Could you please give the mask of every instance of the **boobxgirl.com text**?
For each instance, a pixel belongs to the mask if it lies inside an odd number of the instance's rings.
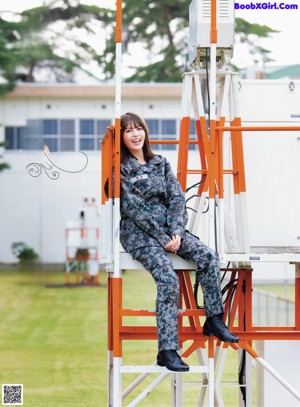
[[[279,10],[287,10],[289,9],[294,10],[298,10],[298,5],[296,4],[288,4],[281,2],[282,3],[272,2],[265,2],[263,3],[253,2],[246,4],[241,4],[237,2],[235,4],[235,9],[255,9],[268,10],[272,9]]]

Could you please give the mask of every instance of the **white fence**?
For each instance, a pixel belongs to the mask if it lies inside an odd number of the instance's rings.
[[[295,305],[294,301],[274,294],[259,290],[254,289],[252,295],[253,310],[252,314],[254,326],[293,326],[295,322]]]

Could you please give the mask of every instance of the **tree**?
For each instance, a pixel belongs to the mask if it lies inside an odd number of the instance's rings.
[[[1,163],[2,157],[2,155],[0,155],[0,172],[10,168],[10,165],[8,163],[2,162]],[[5,142],[0,142],[0,148],[3,147],[5,147]]]
[[[188,36],[189,16],[188,16],[190,0],[138,0],[124,0],[123,21],[125,51],[130,54],[133,48],[133,44],[138,42],[142,45],[148,60],[143,66],[138,64],[139,56],[136,56],[137,64],[132,68],[133,73],[127,77],[126,81],[152,82],[180,82],[182,73],[186,70],[186,62],[188,50],[187,40]],[[247,43],[254,60],[258,55],[266,62],[270,61],[268,56],[269,51],[257,45],[258,39],[268,37],[277,31],[267,26],[249,23],[242,19],[236,18],[236,40]],[[114,37],[107,41],[105,51],[102,56],[102,66],[108,79],[114,76]]]
[[[273,61],[268,55],[270,51],[262,47],[258,43],[258,39],[265,38],[269,38],[271,34],[279,32],[273,29],[268,26],[264,25],[260,25],[255,23],[250,23],[245,20],[240,18],[235,18],[235,27],[236,35],[235,40],[238,42],[244,43],[248,45],[249,52],[253,57],[254,62],[260,59],[264,63],[268,62]]]
[[[54,82],[74,81],[74,70],[79,69],[94,75],[90,66],[96,67],[96,78],[105,80],[113,78],[115,73],[114,11],[82,3],[78,0],[48,0],[48,4],[27,10],[18,15],[19,19],[11,21],[0,18],[0,75],[5,80],[0,85],[0,94],[12,89],[17,81],[31,82],[45,80],[46,73]],[[126,81],[152,82],[180,82],[182,73],[186,70],[188,27],[188,17],[190,0],[124,0],[123,17],[124,61],[129,55],[134,56],[134,61],[129,68],[130,72],[127,76]],[[267,26],[249,23],[242,19],[236,19],[237,40],[248,44],[254,60],[259,54],[264,61],[268,61],[268,50],[256,45],[258,38],[266,38],[276,31]],[[142,51],[147,62],[141,63],[140,57]],[[96,45],[91,43],[93,38],[98,40]],[[102,48],[98,46],[99,42],[105,45]],[[139,43],[139,52],[134,46]]]
[[[29,265],[33,263],[38,257],[38,255],[34,250],[33,248],[29,247],[26,243],[22,242],[13,242],[11,246],[12,252],[15,257],[18,258],[19,262],[24,265],[28,264]]]
[[[16,62],[15,55],[11,50],[10,44],[12,44],[16,39],[14,31],[15,29],[15,23],[11,23],[4,20],[0,17],[0,73],[4,80],[3,83],[0,83],[0,95],[5,93],[13,88],[15,83],[14,78],[14,74]]]
[[[129,81],[152,82],[175,82],[181,80],[181,75],[184,69],[187,46],[189,5],[190,1],[184,0],[139,0],[138,2],[134,0],[125,0],[123,10],[123,29],[124,49],[129,55],[132,51],[132,45],[139,43],[144,49],[147,55],[148,63],[141,66],[139,64],[139,55],[135,55],[137,63],[132,68],[134,72],[127,80]],[[113,77],[114,73],[113,67],[114,55],[114,38],[110,38],[106,44],[106,48],[102,57],[102,66],[108,78]]]
[[[115,14],[110,10],[83,4],[76,0],[76,5],[70,0],[55,0],[46,5],[27,10],[18,15],[19,19],[11,21],[0,18],[0,73],[5,82],[0,85],[0,93],[4,93],[13,88],[18,80],[26,82],[33,82],[38,80],[39,75],[47,73],[52,75],[53,80],[59,82],[72,81],[75,68],[85,70],[92,75],[88,70],[88,66],[93,62],[99,63],[99,51],[87,41],[92,37],[97,35],[105,23],[111,25]]]

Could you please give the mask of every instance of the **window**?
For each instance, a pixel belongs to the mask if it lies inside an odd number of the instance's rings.
[[[70,136],[74,136],[75,132],[75,120],[61,120],[60,123],[60,129],[61,135]]]
[[[62,151],[75,151],[75,139],[76,135],[75,128],[75,119],[28,119],[25,127],[13,127],[9,126],[5,127],[5,132],[6,148],[9,149],[38,150],[42,149],[44,145],[47,145],[51,152]]]
[[[47,119],[46,120],[42,120],[43,130],[43,135],[57,135],[58,133],[58,129],[57,122],[59,121],[55,120],[51,119],[52,120]]]
[[[94,150],[94,139],[92,138],[81,138],[80,141],[80,150]]]
[[[107,127],[112,124],[111,120],[107,119],[100,119],[102,120],[97,120],[97,133],[98,137],[102,140],[102,139],[106,132],[107,131]]]
[[[15,138],[15,129],[17,128],[11,127],[6,127],[5,130],[5,148],[10,150],[11,149],[16,149],[17,147],[16,141]]]
[[[175,136],[176,134],[176,121],[174,120],[164,120],[163,118],[162,123],[162,135],[168,135]]]
[[[196,134],[196,130],[195,123],[194,119],[191,119],[190,122],[190,140],[195,140],[197,139]],[[196,148],[198,147],[194,144],[189,145],[189,147],[190,151],[198,149]]]
[[[94,120],[92,119],[81,119],[80,122],[80,135],[94,135]]]
[[[57,152],[58,150],[58,139],[56,138],[43,138],[43,145],[47,145],[51,153],[52,152]]]
[[[80,138],[79,149],[88,151],[97,149],[96,148],[95,137],[95,120],[93,119],[80,119],[79,124],[80,124],[79,129],[80,127]]]
[[[71,138],[61,138],[61,146],[60,150],[63,151],[75,151],[75,137]]]
[[[34,120],[28,119],[26,125],[26,133],[30,136],[40,136],[41,132],[41,120]]]
[[[111,118],[90,118],[74,119],[68,118],[62,119],[49,118],[45,119],[28,119],[25,127],[19,127],[9,126],[5,127],[5,134],[6,148],[9,150],[19,149],[30,150],[41,150],[46,144],[51,152],[62,152],[79,150],[80,151],[98,151],[101,147],[101,141],[107,130],[107,127],[112,124]],[[178,132],[178,120],[167,118],[162,119],[153,118],[145,120],[149,129],[150,139],[155,140],[176,140]],[[152,146],[153,150],[176,150],[177,144],[157,144]]]
[[[93,119],[80,119],[79,123],[80,135],[80,141],[79,146],[80,150],[99,150],[101,146],[100,141],[105,134],[108,126],[112,123],[110,119],[101,119],[97,120]]]
[[[100,142],[106,133],[108,126],[112,124],[112,121],[108,119],[100,119],[102,120],[97,120],[97,149],[99,149],[101,148],[101,144]]]
[[[75,149],[75,120],[73,119],[64,119],[60,120],[60,136],[61,134],[60,141],[60,151],[74,151]]]
[[[146,119],[146,123],[148,127],[150,136],[153,137],[157,136],[159,133],[159,120],[157,119]]]
[[[175,119],[145,119],[146,123],[149,129],[150,140],[177,140],[177,123]],[[153,144],[152,147],[153,150],[175,150],[177,145],[173,144]]]
[[[43,119],[42,121],[41,119],[42,133],[42,137],[43,145],[47,145],[49,149],[51,152],[55,152],[59,151],[58,132],[58,120],[54,119]]]
[[[43,145],[41,132],[42,128],[42,121],[37,119],[29,119],[31,120],[27,120],[25,129],[23,137],[21,137],[20,142],[20,144],[18,148],[28,150],[37,150],[41,149]]]

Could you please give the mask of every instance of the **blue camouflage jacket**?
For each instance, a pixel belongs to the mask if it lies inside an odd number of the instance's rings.
[[[159,245],[163,246],[169,242],[172,235],[177,234],[184,235],[186,226],[188,219],[185,202],[185,197],[180,185],[173,173],[169,162],[163,156],[157,155],[145,165],[140,164],[136,159],[132,157],[125,163],[121,164],[121,207],[120,240],[123,247],[127,252],[131,252],[135,249],[148,246],[155,246]]]

